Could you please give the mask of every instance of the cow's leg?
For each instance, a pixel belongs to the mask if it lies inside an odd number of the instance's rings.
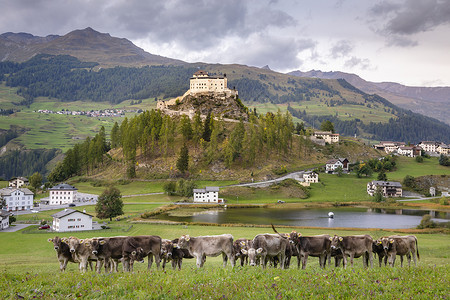
[[[152,265],[153,261],[153,254],[151,253],[149,254],[148,255],[148,269],[150,269]]]
[[[267,255],[263,254],[261,256],[261,261],[262,269],[265,269],[267,264],[266,256]]]
[[[403,255],[400,255],[401,268],[402,266],[403,268]],[[409,263],[410,265],[410,260]]]
[[[160,267],[160,265],[161,259],[159,254],[154,255],[155,257],[155,261],[158,271]]]
[[[227,264],[228,259],[227,254],[223,253],[222,252],[223,264],[224,269],[225,268]]]
[[[203,263],[203,255],[197,255],[196,258],[196,262],[197,268],[198,268],[202,267]]]
[[[415,266],[417,266],[417,260],[415,248],[414,249],[413,247],[411,252]]]
[[[103,268],[104,259],[98,259],[97,262],[96,268],[96,272],[100,274],[101,272],[102,266]]]
[[[343,254],[343,268],[345,269],[347,265],[347,257],[346,253],[342,252]]]
[[[306,269],[307,259],[308,259],[308,255],[306,252],[302,257],[302,269]]]

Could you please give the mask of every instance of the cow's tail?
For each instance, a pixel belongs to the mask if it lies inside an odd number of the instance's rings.
[[[417,257],[419,261],[420,259],[420,258],[418,246],[418,242],[417,237],[413,236],[415,237],[416,249]]]
[[[271,222],[271,226],[274,232],[276,233],[281,237],[285,239],[289,239],[287,237],[281,234],[277,231],[272,223]]]

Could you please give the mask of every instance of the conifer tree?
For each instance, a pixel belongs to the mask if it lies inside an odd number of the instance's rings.
[[[177,169],[182,173],[184,173],[188,170],[189,162],[189,153],[187,145],[186,146],[185,142],[180,150],[180,153],[178,158],[176,164]]]

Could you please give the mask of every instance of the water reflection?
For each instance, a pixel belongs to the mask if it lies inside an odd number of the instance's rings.
[[[261,224],[269,224],[320,227],[330,227],[383,228],[412,228],[418,226],[424,214],[431,214],[436,221],[441,221],[450,220],[450,212],[422,210],[404,209],[382,209],[378,208],[374,209],[360,208],[333,208],[334,218],[328,218],[329,208],[321,209],[295,209],[289,208],[285,209],[247,208],[241,209],[209,210],[202,212],[196,212],[189,216],[175,216],[163,215],[158,217],[166,220],[192,222],[213,223],[223,224],[228,223]]]

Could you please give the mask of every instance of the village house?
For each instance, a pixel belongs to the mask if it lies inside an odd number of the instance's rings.
[[[60,205],[72,203],[77,199],[77,188],[74,187],[70,185],[63,183],[55,186],[49,189],[50,194],[49,197],[49,205]]]
[[[325,172],[328,173],[333,173],[339,167],[341,167],[343,171],[348,171],[348,164],[349,162],[347,158],[340,158],[336,159],[331,159],[326,162],[325,168]]]
[[[411,157],[421,156],[421,149],[420,147],[412,146],[400,146],[402,147],[398,147],[397,152],[400,155]]]
[[[304,182],[309,183],[318,183],[319,181],[319,177],[317,173],[312,171],[308,171],[308,172],[303,173],[303,176]]]
[[[224,199],[219,199],[218,195],[219,191],[219,187],[206,187],[203,189],[194,189],[193,192],[193,201],[196,203],[222,203]]]
[[[436,149],[439,154],[448,155],[450,155],[450,145],[441,144],[436,148],[438,149]]]
[[[0,210],[0,230],[2,230],[6,229],[10,226],[9,221],[9,219],[10,213],[4,210]]]
[[[58,232],[74,231],[87,230],[93,230],[93,222],[92,220],[93,216],[86,213],[85,211],[81,212],[80,211],[67,208],[66,209],[50,216],[53,217],[52,230]]]
[[[8,211],[31,210],[33,206],[34,194],[27,188],[16,188],[8,187],[0,189],[0,196],[4,199],[6,206],[3,208]]]
[[[21,187],[29,184],[29,180],[27,178],[23,177],[14,177],[9,180],[9,185],[7,186],[17,188],[21,188]]]
[[[437,153],[437,149],[439,145],[437,142],[431,141],[422,141],[418,146],[422,148],[425,152],[432,153]]]
[[[322,139],[327,143],[331,144],[332,143],[338,143],[339,141],[339,134],[335,133],[333,133],[330,131],[315,131],[313,135],[315,138]]]
[[[400,182],[384,181],[372,181],[367,184],[367,192],[370,196],[374,196],[378,189],[380,190],[384,198],[385,197],[402,197],[402,186]]]

